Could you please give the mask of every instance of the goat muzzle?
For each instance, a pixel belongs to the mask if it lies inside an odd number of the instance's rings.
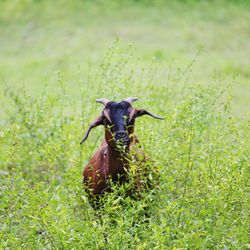
[[[128,133],[125,131],[117,131],[115,134],[115,141],[119,144],[126,146],[128,146],[130,143],[130,139]]]

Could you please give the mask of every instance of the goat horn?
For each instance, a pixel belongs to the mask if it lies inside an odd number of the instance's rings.
[[[133,102],[139,99],[136,97],[129,97],[124,100],[125,101],[131,104]]]
[[[103,104],[105,107],[109,101],[110,103],[110,100],[106,99],[96,99],[96,102],[99,103]]]

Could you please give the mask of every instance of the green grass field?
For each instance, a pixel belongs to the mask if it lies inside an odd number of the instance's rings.
[[[249,249],[249,197],[247,191],[249,185],[250,147],[249,119],[250,89],[250,3],[246,1],[154,1],[127,1],[122,3],[118,1],[14,1],[0,1],[0,168],[1,187],[0,240],[0,249]],[[107,98],[118,101],[129,96],[136,96],[140,98],[134,105],[165,117],[163,122],[147,117],[140,118],[136,123],[136,132],[150,160],[147,164],[161,174],[159,180],[153,180],[155,187],[151,192],[146,191],[138,201],[126,196],[124,188],[114,187],[114,192],[105,196],[102,211],[93,211],[82,185],[82,171],[103,137],[103,129],[97,127],[82,146],[79,143],[90,122],[100,113],[102,107],[94,101],[98,98]]]

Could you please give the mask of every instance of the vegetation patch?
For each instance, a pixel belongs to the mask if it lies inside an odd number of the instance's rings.
[[[157,83],[154,67],[133,69],[128,56],[134,56],[130,49],[122,49],[116,44],[108,52],[101,65],[89,76],[88,81],[81,84],[78,97],[73,100],[68,95],[69,86],[65,83],[62,75],[58,74],[57,91],[51,92],[45,87],[42,93],[34,97],[21,88],[18,92],[8,88],[4,94],[11,100],[12,107],[6,110],[7,118],[0,132],[1,197],[1,248],[20,249],[48,248],[53,249],[167,249],[175,248],[196,249],[245,249],[248,243],[248,224],[247,187],[249,176],[249,122],[230,117],[230,97],[228,88],[219,88],[212,84],[208,88],[194,84],[180,89],[170,84],[176,80],[177,74],[170,74],[167,84]],[[143,148],[149,160],[144,164],[152,174],[150,190],[143,192],[138,200],[126,195],[126,190],[133,181],[122,187],[113,186],[113,192],[104,195],[102,208],[94,211],[83,188],[81,173],[103,136],[102,128],[97,128],[91,133],[87,142],[80,146],[81,138],[89,123],[99,112],[100,107],[94,103],[95,97],[108,97],[113,100],[120,100],[137,93],[142,99],[135,104],[147,108],[164,117],[164,121],[158,122],[152,119],[145,117],[138,120],[135,128]],[[184,84],[187,74],[185,69],[178,73],[178,81]],[[131,174],[135,173],[137,166],[132,164]]]

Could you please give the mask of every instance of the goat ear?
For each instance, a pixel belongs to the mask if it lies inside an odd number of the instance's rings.
[[[103,121],[104,117],[102,115],[98,117],[98,119],[97,117],[95,121],[91,123],[86,133],[80,143],[81,144],[86,140],[91,130],[91,129],[103,124]]]
[[[151,113],[144,109],[135,109],[135,116],[136,118],[144,115],[148,115],[156,119],[164,120],[164,118],[157,116]]]

